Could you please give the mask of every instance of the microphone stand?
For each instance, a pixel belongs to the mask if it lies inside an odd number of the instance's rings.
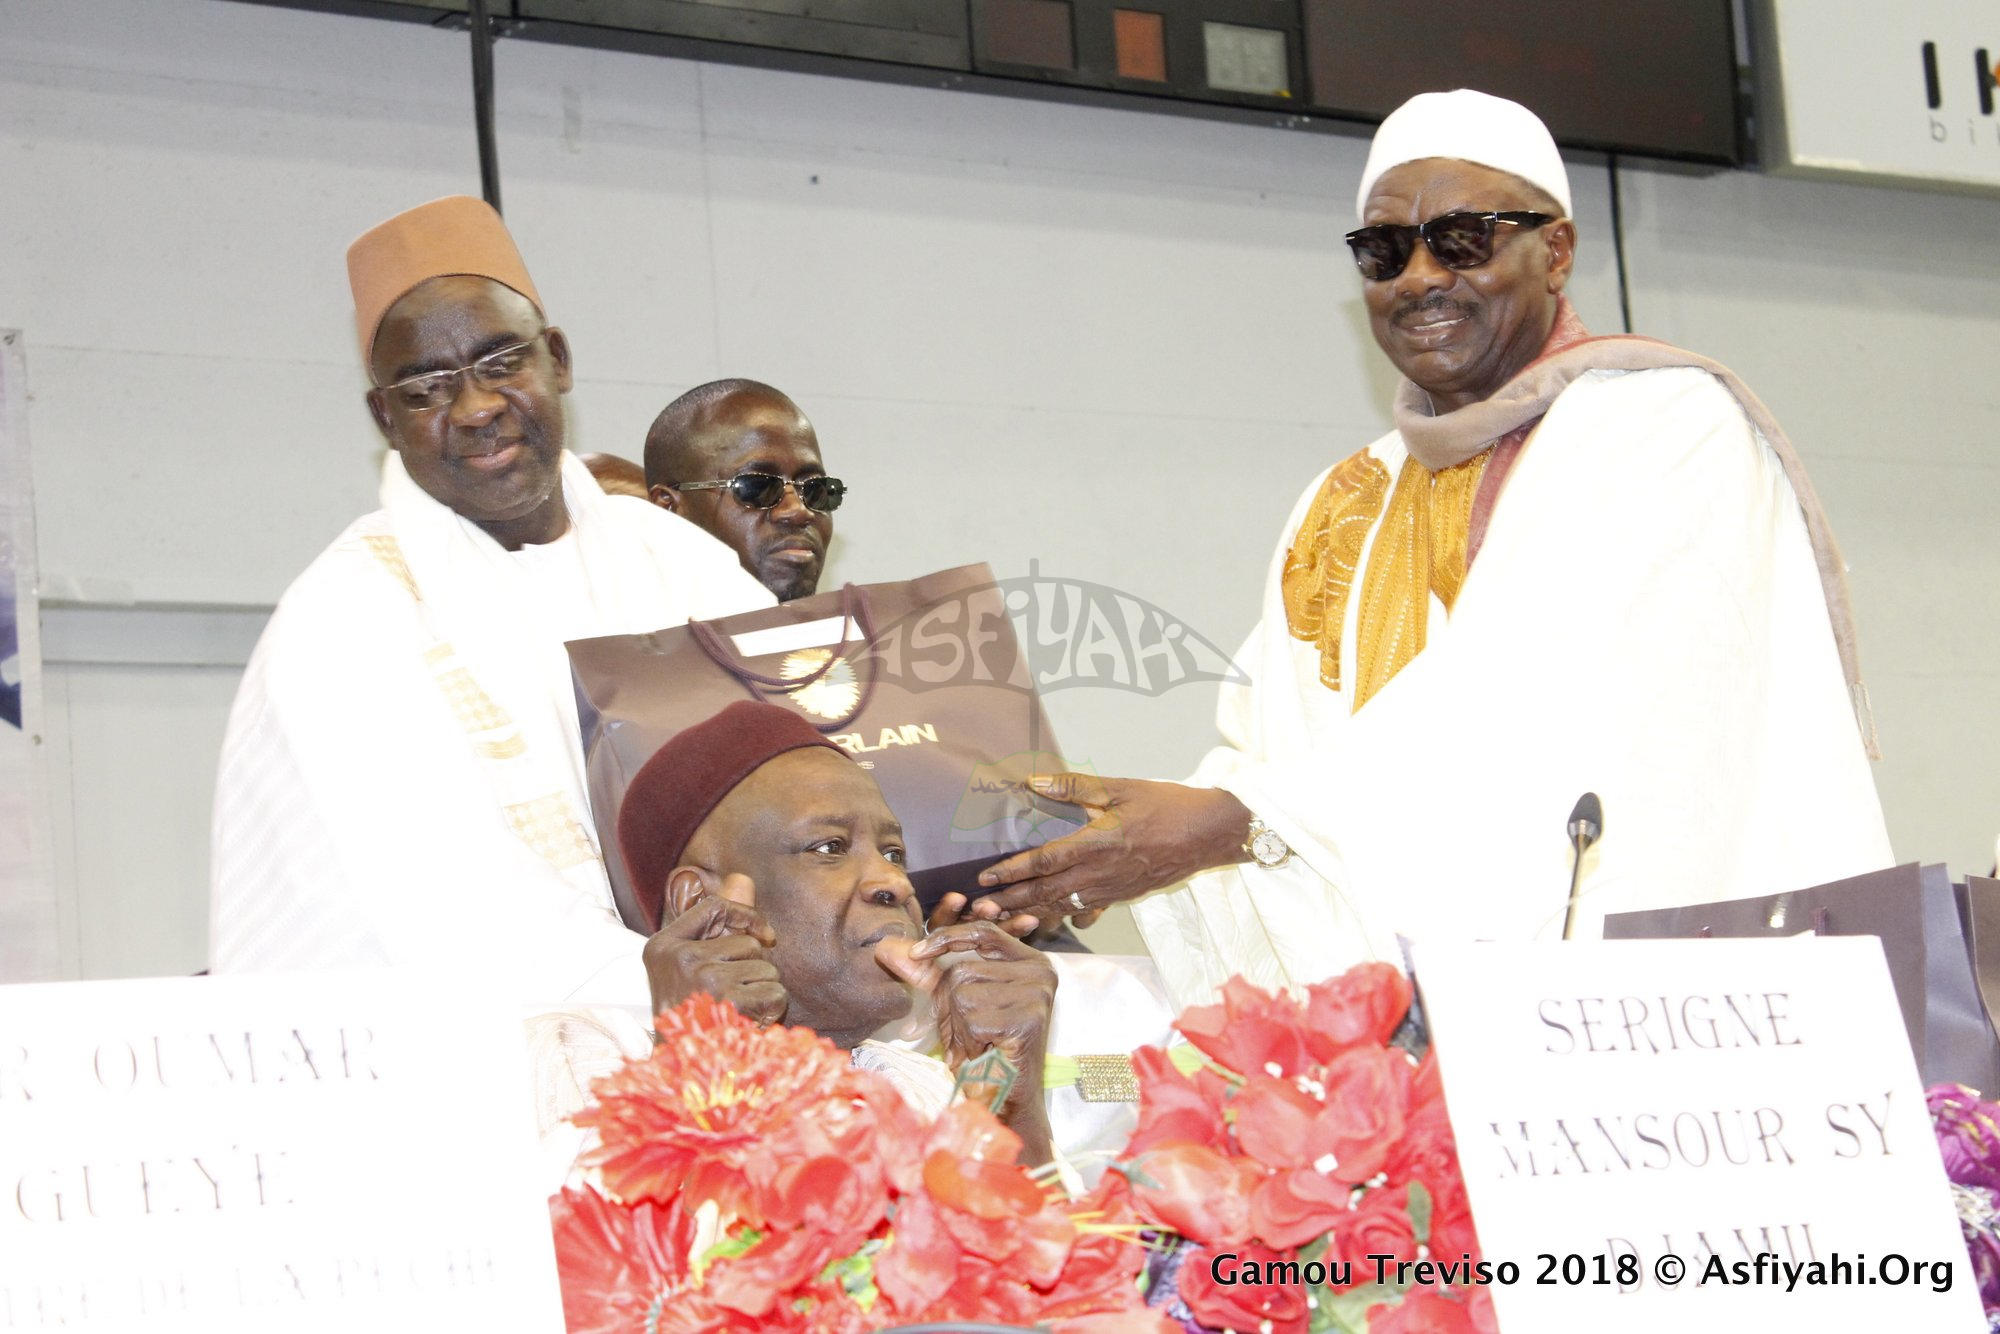
[[[1584,853],[1601,837],[1603,827],[1602,802],[1594,792],[1585,792],[1571,812],[1567,829],[1574,851],[1573,865],[1562,935],[1564,942],[1572,939],[1579,896],[1580,875]]]
[[[1582,858],[1589,845],[1580,829],[1571,839],[1575,853],[1562,934],[1563,941],[1571,941],[1578,903],[1578,895]]]

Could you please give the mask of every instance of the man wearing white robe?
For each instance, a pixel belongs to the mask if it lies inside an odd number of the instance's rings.
[[[1198,1002],[1236,972],[1262,984],[1305,984],[1371,957],[1401,963],[1397,936],[1544,940],[1562,935],[1571,865],[1564,818],[1584,791],[1602,794],[1605,834],[1583,863],[1575,935],[1597,937],[1604,913],[1782,891],[1880,868],[1892,858],[1867,760],[1869,741],[1842,565],[1810,487],[1778,425],[1725,367],[1645,339],[1591,339],[1561,296],[1574,252],[1568,182],[1553,140],[1526,108],[1466,91],[1417,97],[1381,126],[1356,203],[1365,227],[1353,240],[1375,337],[1405,376],[1392,431],[1310,482],[1279,537],[1255,627],[1238,660],[1250,684],[1222,688],[1222,740],[1187,786],[1054,775],[1042,790],[1096,807],[1096,827],[989,869],[1002,909],[1083,913],[1187,879],[1133,909],[1177,1004]]]
[[[233,707],[221,762],[212,832],[211,966],[219,972],[388,964],[449,968],[489,988],[497,1002],[647,1005],[642,936],[620,925],[591,828],[565,639],[640,631],[772,604],[721,543],[639,499],[606,496],[563,444],[561,397],[572,379],[567,341],[543,320],[539,299],[497,214],[478,200],[454,197],[411,210],[362,236],[348,255],[371,409],[387,440],[380,509],[356,521],[289,587],[255,650]]]

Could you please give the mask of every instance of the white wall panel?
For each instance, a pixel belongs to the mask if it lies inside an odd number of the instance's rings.
[[[74,896],[78,976],[92,978],[193,973],[206,966],[206,842],[216,763],[239,670],[223,667],[52,665],[48,677],[58,679],[66,717],[51,719],[51,730],[61,727],[73,817],[58,828],[58,886]]]

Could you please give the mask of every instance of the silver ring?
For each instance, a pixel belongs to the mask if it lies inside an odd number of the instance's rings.
[[[1082,900],[1078,891],[1072,891],[1068,896],[1067,900],[1075,912],[1079,913],[1088,911],[1087,905]]]

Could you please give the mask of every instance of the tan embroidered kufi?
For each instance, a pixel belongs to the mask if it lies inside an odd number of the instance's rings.
[[[346,254],[359,344],[364,365],[371,359],[372,345],[383,316],[396,301],[423,282],[436,277],[466,275],[486,277],[511,288],[542,309],[541,302],[513,240],[499,214],[482,200],[466,196],[450,196],[410,209],[370,229],[353,242]]]

